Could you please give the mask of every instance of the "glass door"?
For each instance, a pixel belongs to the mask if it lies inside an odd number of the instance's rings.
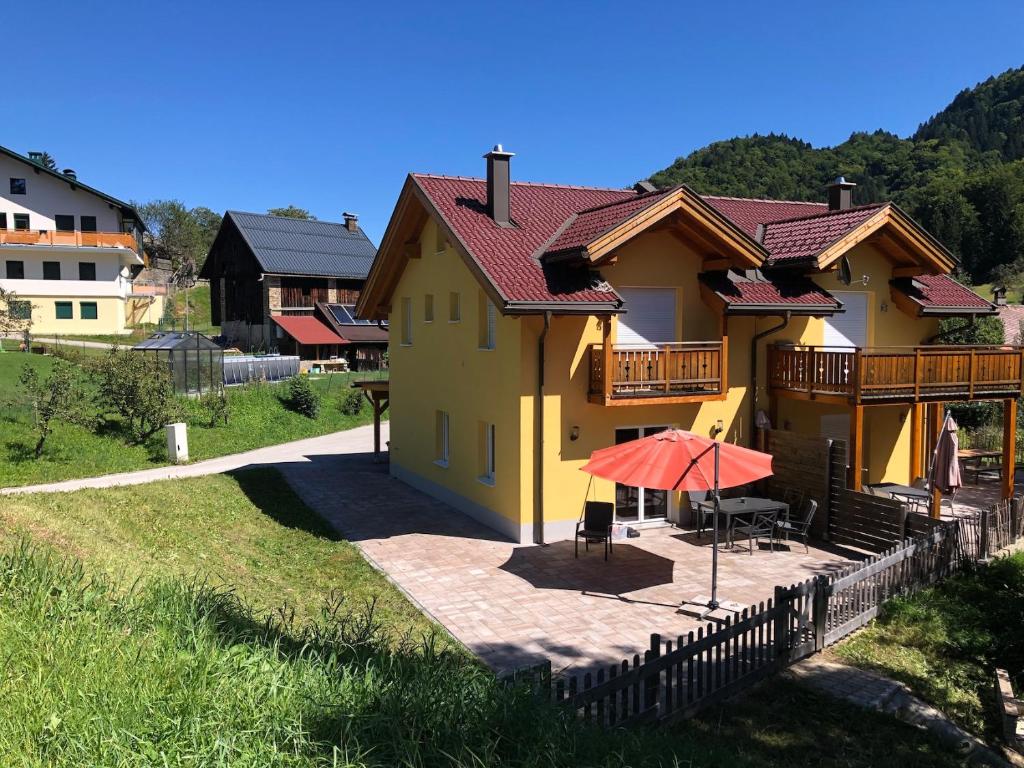
[[[617,483],[615,495],[615,522],[628,523],[635,523],[662,520],[666,519],[668,514],[669,496],[668,491],[630,486]],[[667,426],[650,426],[648,427],[634,427],[617,429],[615,433],[615,443],[620,444],[651,435],[666,430]]]

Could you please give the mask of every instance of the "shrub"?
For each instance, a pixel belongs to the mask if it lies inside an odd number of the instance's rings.
[[[68,361],[57,359],[45,380],[41,379],[35,368],[26,364],[19,378],[19,382],[27,395],[32,412],[34,427],[37,439],[33,455],[38,459],[42,454],[46,440],[52,432],[53,422],[60,420],[70,423],[84,423],[89,417],[88,399],[83,388],[79,369]]]
[[[311,419],[316,419],[320,411],[321,401],[320,395],[313,390],[306,376],[300,374],[293,377],[289,380],[289,390],[285,403],[288,408]]]
[[[176,420],[180,412],[180,405],[174,394],[170,375],[163,365],[147,356],[131,350],[112,347],[101,363],[94,365],[93,372],[98,384],[101,402],[108,410],[118,414],[135,442],[141,443],[168,423]]]
[[[201,395],[199,403],[203,413],[206,426],[212,428],[221,423],[228,424],[230,411],[228,399],[226,393],[223,389],[212,390]]]
[[[353,389],[348,391],[341,399],[340,404],[340,409],[343,414],[347,416],[357,416],[362,410],[365,403],[365,399],[361,392]]]

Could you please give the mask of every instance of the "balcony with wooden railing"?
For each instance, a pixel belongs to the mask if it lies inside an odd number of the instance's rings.
[[[138,253],[138,246],[134,235],[129,233],[80,231],[34,230],[0,230],[0,245],[28,245],[33,246],[123,248]]]
[[[1007,345],[995,346],[935,346],[859,348],[776,345],[769,347],[768,362],[769,384],[774,394],[786,397],[856,404],[893,402],[898,403],[957,401],[1016,398],[1021,396],[1024,371],[1024,347]]]
[[[677,342],[643,345],[592,344],[589,351],[590,359],[589,400],[604,405],[623,405],[697,402],[723,399],[727,390],[725,367],[727,341]]]

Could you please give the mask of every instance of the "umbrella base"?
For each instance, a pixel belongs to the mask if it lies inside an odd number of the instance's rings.
[[[710,597],[706,595],[698,595],[683,602],[677,612],[686,615],[692,616],[702,620],[707,619],[722,621],[742,612],[747,606],[728,600],[719,600],[717,605],[713,605]]]

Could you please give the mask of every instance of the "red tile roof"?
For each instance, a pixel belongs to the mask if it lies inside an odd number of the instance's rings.
[[[893,281],[893,287],[926,310],[963,309],[995,313],[996,307],[947,275],[922,275],[911,278],[900,278]]]
[[[1008,304],[1003,306],[998,307],[999,318],[1003,325],[1004,329],[1004,342],[1008,344],[1020,344],[1024,343],[1024,310],[1024,306]]]
[[[547,248],[544,255],[571,251],[581,248],[646,208],[662,199],[673,190],[669,190],[636,195],[631,199],[612,203],[581,211]]]
[[[755,237],[759,224],[828,212],[828,207],[825,203],[752,199],[716,196],[702,196],[704,200],[732,221],[751,237]]]
[[[586,269],[542,265],[535,255],[558,231],[573,214],[607,204],[637,199],[635,191],[512,182],[510,190],[510,208],[513,227],[499,227],[486,213],[486,182],[482,179],[414,174],[414,179],[502,294],[512,302],[581,302],[618,303],[618,296],[609,288],[594,285],[594,279]]]
[[[833,211],[767,223],[764,232],[763,244],[770,255],[770,261],[774,264],[813,257],[848,232],[862,224],[887,204],[874,204],[837,211]]]
[[[345,339],[340,337],[330,327],[314,316],[280,315],[273,315],[272,320],[300,344],[314,345],[319,344],[345,344],[350,343]]]
[[[725,272],[703,273],[699,279],[712,290],[731,308],[737,309],[741,306],[753,308],[781,305],[793,306],[794,310],[815,308],[838,309],[840,304],[833,296],[806,277],[798,275],[761,274],[753,278],[745,278]]]

